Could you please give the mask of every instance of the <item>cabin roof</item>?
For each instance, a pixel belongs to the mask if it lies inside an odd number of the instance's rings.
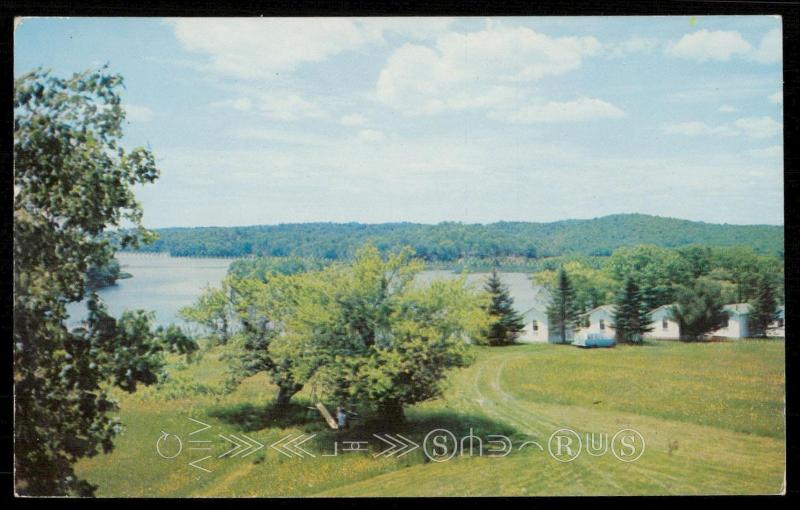
[[[723,310],[732,313],[741,315],[748,314],[751,310],[751,306],[747,303],[737,303],[733,304],[728,304],[723,306]]]
[[[532,307],[522,313],[523,318],[527,322],[534,320],[547,324],[548,320],[546,312],[537,307]]]
[[[605,304],[594,308],[594,309],[590,310],[583,315],[592,315],[597,312],[602,311],[613,314],[614,310],[614,305],[609,304]]]
[[[521,314],[527,314],[530,310],[534,309],[539,312],[544,313],[546,309],[546,303],[549,302],[549,294],[544,287],[533,288],[532,284],[530,289],[526,289],[525,292],[518,292],[514,297],[514,309]]]

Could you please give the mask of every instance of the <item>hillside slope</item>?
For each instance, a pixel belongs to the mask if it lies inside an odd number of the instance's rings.
[[[174,256],[246,256],[250,255],[283,256],[292,255],[333,259],[346,257],[365,242],[371,241],[385,251],[409,244],[425,259],[435,261],[450,261],[468,257],[514,257],[533,258],[568,254],[607,255],[620,246],[639,244],[653,244],[664,247],[674,247],[697,243],[713,246],[750,246],[762,253],[783,255],[784,235],[782,226],[714,224],[639,214],[623,214],[584,220],[567,220],[548,223],[504,222],[483,225],[448,222],[432,225],[409,223],[364,224],[356,223],[308,223],[265,226],[173,228],[156,229],[160,239],[141,250],[153,252],[168,252]]]

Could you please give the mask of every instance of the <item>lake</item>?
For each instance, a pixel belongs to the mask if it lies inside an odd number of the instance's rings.
[[[231,258],[196,258],[174,257],[164,254],[149,254],[117,253],[122,272],[130,273],[133,277],[117,280],[117,285],[98,289],[98,294],[106,305],[113,316],[119,317],[124,310],[142,309],[155,312],[155,325],[167,325],[171,323],[183,324],[177,313],[183,307],[192,304],[207,285],[217,285],[225,277]],[[85,315],[83,303],[72,303],[67,309],[72,318],[79,319]]]
[[[144,309],[155,312],[155,325],[184,324],[177,313],[183,307],[193,304],[206,286],[218,284],[225,277],[231,258],[204,258],[172,257],[166,254],[148,254],[118,253],[117,257],[122,271],[132,274],[132,278],[118,280],[117,285],[99,289],[98,294],[114,317],[119,317],[124,310]],[[543,309],[541,288],[532,285],[528,275],[524,273],[500,273],[502,280],[508,285],[517,309],[523,311],[535,306]],[[419,278],[423,281],[439,278],[454,278],[459,275],[446,270],[431,270],[422,272]],[[85,315],[85,306],[81,303],[72,303],[67,308],[73,325]],[[468,275],[468,283],[481,287],[488,273],[473,273]]]

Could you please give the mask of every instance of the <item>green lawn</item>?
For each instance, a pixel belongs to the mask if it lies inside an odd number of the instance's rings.
[[[747,341],[735,343],[686,344],[662,341],[642,347],[584,350],[568,346],[527,345],[504,348],[476,348],[476,363],[452,374],[444,398],[408,409],[408,423],[400,429],[388,430],[363,422],[340,436],[326,429],[319,416],[306,409],[308,394],[301,394],[291,412],[276,417],[269,406],[273,391],[262,375],[247,380],[233,395],[215,395],[224,377],[224,365],[212,351],[199,364],[172,371],[177,381],[157,390],[151,388],[121,400],[121,418],[128,428],[112,453],[79,462],[78,474],[99,485],[99,496],[298,496],[302,495],[379,496],[455,495],[772,494],[782,492],[784,467],[784,343]],[[458,456],[447,462],[428,462],[420,449],[398,459],[372,457],[383,446],[371,433],[398,432],[420,444],[427,431],[444,427],[460,437],[472,429],[474,435],[504,434],[513,439],[514,451],[504,458]],[[622,428],[635,428],[646,440],[646,451],[638,461],[626,464],[609,455],[598,457],[583,455],[571,463],[560,463],[536,448],[517,449],[526,440],[545,445],[550,434],[563,426],[582,433],[613,433]],[[305,446],[316,458],[288,458],[268,448],[244,458],[217,458],[229,445],[216,436],[242,433],[267,445],[289,434],[317,433]],[[162,430],[180,435],[188,448],[189,433],[197,428],[187,417],[199,419],[214,427],[193,437],[214,440],[212,452],[183,452],[174,459],[161,459],[154,445]],[[370,440],[371,452],[346,452],[332,458],[333,440]],[[190,467],[188,463],[211,453],[213,457],[201,463],[211,474]]]

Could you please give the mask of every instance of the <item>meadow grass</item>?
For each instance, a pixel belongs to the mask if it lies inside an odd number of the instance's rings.
[[[784,389],[784,342],[749,342],[697,344],[658,341],[646,346],[588,350],[552,345],[524,345],[505,348],[475,348],[476,360],[472,366],[452,372],[443,397],[407,409],[407,423],[393,427],[363,419],[355,421],[352,430],[337,433],[326,428],[318,413],[311,411],[308,390],[301,391],[288,411],[278,412],[271,406],[274,389],[263,374],[249,378],[232,394],[222,392],[226,366],[213,349],[198,363],[172,370],[173,382],[121,398],[120,416],[127,427],[112,453],[83,460],[77,466],[78,474],[99,486],[99,496],[353,496],[701,494],[774,494],[783,491],[785,457],[783,415]],[[420,444],[427,431],[444,427],[461,437],[471,430],[474,435],[503,434],[513,439],[515,450],[505,458],[458,456],[447,462],[429,462],[420,448],[401,458],[372,457],[384,447],[372,434],[395,431]],[[582,456],[570,463],[559,463],[535,447],[517,449],[526,440],[545,445],[551,432],[567,426],[581,433],[612,433],[627,426],[637,429],[647,441],[646,451],[636,463],[622,463],[609,454],[601,457]],[[217,458],[229,445],[217,436],[243,433],[267,445],[290,434],[317,434],[305,447],[315,458],[286,458],[268,447],[246,458]],[[198,426],[186,418],[192,417],[214,426],[193,438],[215,441],[211,457],[199,464],[213,471],[205,473],[187,464],[209,453],[184,451],[173,460],[158,457],[154,444],[163,431],[180,435],[185,442]],[[369,441],[370,452],[349,452],[330,457],[334,441]]]

